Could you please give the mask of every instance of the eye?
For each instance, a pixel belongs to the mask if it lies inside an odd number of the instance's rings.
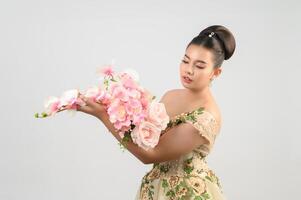
[[[200,69],[204,69],[204,67],[198,66],[196,66]]]
[[[189,61],[182,60],[183,63],[187,64],[188,62]]]

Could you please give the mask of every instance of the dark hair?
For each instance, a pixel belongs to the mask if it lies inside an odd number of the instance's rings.
[[[186,49],[192,44],[204,46],[206,48],[210,50],[214,53],[215,62],[214,67],[220,67],[222,64],[224,60],[228,60],[233,54],[236,46],[236,43],[233,35],[226,27],[219,25],[213,25],[208,27],[199,33],[199,35],[193,38],[191,42],[187,45]]]

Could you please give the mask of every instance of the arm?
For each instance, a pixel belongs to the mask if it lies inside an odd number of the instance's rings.
[[[175,159],[186,153],[190,152],[198,146],[206,142],[204,138],[200,136],[197,129],[191,125],[187,123],[182,123],[170,129],[162,135],[156,147],[147,151],[143,149],[134,143],[129,141],[127,144],[127,149],[130,152],[142,162],[145,164],[157,163]],[[122,138],[121,138],[113,125],[109,120],[109,116],[106,112],[102,112],[102,114],[98,117],[117,140],[121,142]],[[163,103],[169,101],[171,97],[171,91],[167,91],[159,101]]]

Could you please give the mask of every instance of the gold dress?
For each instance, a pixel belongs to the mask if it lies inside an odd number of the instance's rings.
[[[189,123],[199,130],[199,134],[208,140],[208,143],[201,145],[190,152],[182,156],[175,160],[168,161],[157,163],[153,163],[152,169],[145,174],[142,179],[136,195],[135,200],[227,200],[223,192],[221,184],[217,175],[207,165],[206,157],[210,152],[214,144],[216,137],[219,133],[218,123],[212,114],[201,107],[196,110],[180,114],[171,119],[168,124],[166,130],[181,123]]]

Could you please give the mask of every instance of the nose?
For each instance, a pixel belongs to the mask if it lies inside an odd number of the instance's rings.
[[[193,73],[193,66],[191,66],[189,65],[186,69],[186,73],[192,75]]]

